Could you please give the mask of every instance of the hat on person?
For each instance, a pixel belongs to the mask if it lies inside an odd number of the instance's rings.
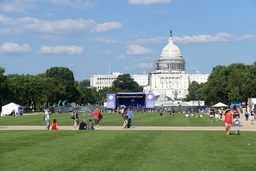
[[[86,122],[85,118],[83,121]]]

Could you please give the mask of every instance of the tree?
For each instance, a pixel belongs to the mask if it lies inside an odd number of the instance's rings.
[[[4,75],[5,71],[5,69],[1,67],[0,68],[0,105],[2,106],[4,104],[8,103],[8,101],[7,99],[9,92],[10,94],[9,90],[7,81],[8,81],[6,76]]]
[[[98,91],[100,96],[104,99],[105,99],[107,94],[114,94],[118,92],[121,92],[121,89],[117,89],[112,87],[104,87],[104,88]]]
[[[74,101],[78,98],[75,97],[80,94],[79,93],[75,87],[74,76],[72,71],[67,68],[63,67],[52,67],[46,71],[46,77],[54,78],[55,79],[59,82],[64,86],[65,86],[65,92],[61,98],[61,99],[65,100]]]
[[[133,78],[131,78],[130,74],[122,74],[124,75],[119,75],[116,80],[112,83],[112,87],[118,89],[119,89],[124,92],[139,92],[143,91],[143,88],[136,82],[135,82]]]
[[[195,81],[193,81],[190,85],[188,89],[189,93],[186,98],[187,101],[192,100],[200,100],[202,98],[201,95],[201,91],[202,85],[199,84]]]
[[[252,97],[256,96],[256,86],[255,88],[256,80],[256,64],[250,65],[245,65],[241,63],[234,63],[228,66],[217,66],[213,68],[212,72],[209,77],[208,80],[201,89],[202,99],[206,101],[209,105],[218,102],[222,102],[228,104],[235,101],[238,102],[247,102],[248,97]]]
[[[78,87],[78,90],[80,94],[80,96],[78,100],[78,103],[81,104],[103,104],[104,100],[104,98],[100,96],[99,92],[97,92],[96,88],[88,88],[83,86],[79,86],[81,87]]]
[[[90,85],[90,80],[83,80],[79,82],[78,81],[78,86],[80,86],[89,87]]]

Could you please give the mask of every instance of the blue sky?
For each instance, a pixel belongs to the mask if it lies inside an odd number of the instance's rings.
[[[0,0],[0,66],[6,69],[5,74],[29,74],[34,75],[45,72],[52,67],[66,67],[73,71],[76,80],[80,81],[85,79],[89,79],[91,75],[106,74],[110,72],[116,72],[134,74],[140,74],[144,71],[153,71],[153,60],[159,58],[164,47],[168,43],[168,39],[171,29],[173,32],[174,42],[180,49],[181,53],[186,61],[186,72],[190,74],[198,70],[205,74],[210,74],[214,66],[221,65],[228,65],[235,63],[253,64],[256,59],[256,0],[215,0],[209,1],[199,0],[77,0]]]

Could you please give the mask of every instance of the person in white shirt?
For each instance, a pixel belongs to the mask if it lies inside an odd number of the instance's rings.
[[[240,121],[239,116],[236,116],[233,122],[235,124],[236,134],[236,135],[240,135],[240,129],[241,119]]]
[[[44,109],[45,116],[46,126],[46,130],[49,130],[50,128],[50,120],[49,109],[47,108],[48,109]]]

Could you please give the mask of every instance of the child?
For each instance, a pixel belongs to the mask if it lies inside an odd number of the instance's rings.
[[[89,130],[94,130],[94,127],[91,119],[89,119],[89,122],[87,128]]]
[[[236,135],[240,135],[240,134],[239,131],[240,133],[240,128],[241,120],[240,120],[238,115],[237,114],[234,120],[234,122],[236,130]]]
[[[54,119],[52,123],[52,130],[57,130],[58,128],[57,129],[58,123],[56,119]]]

